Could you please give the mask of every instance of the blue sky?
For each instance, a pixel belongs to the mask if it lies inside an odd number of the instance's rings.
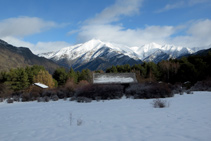
[[[87,41],[94,38],[107,42],[112,42],[132,46],[139,46],[153,42],[160,44],[173,44],[179,46],[194,47],[207,46],[211,44],[211,0],[76,0],[4,0],[0,0],[1,9],[0,10],[0,38],[16,46],[25,46],[30,48],[35,53],[46,52],[56,50],[68,46]]]

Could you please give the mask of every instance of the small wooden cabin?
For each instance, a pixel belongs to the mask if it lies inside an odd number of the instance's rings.
[[[136,74],[134,73],[93,73],[93,84],[108,84],[106,85],[118,84],[124,86],[123,89],[124,93],[127,87],[128,88],[130,85],[131,84],[137,83],[138,82],[136,78]]]
[[[45,89],[50,88],[46,85],[44,84],[37,82],[39,83],[34,83],[34,86],[36,86],[40,88]]]
[[[93,73],[93,84],[126,84],[137,83],[137,81],[135,73]]]

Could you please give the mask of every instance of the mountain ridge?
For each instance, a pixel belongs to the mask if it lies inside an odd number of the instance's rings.
[[[57,51],[44,53],[36,55],[32,53],[30,49],[25,47],[17,47],[13,46],[2,40],[0,40],[0,70],[8,70],[14,67],[24,67],[27,65],[32,65],[36,64],[45,66],[51,73],[60,66],[67,68],[71,67],[76,70],[81,70],[87,68],[91,70],[105,70],[113,65],[122,65],[127,64],[131,65],[144,63],[143,61],[147,62],[151,61],[157,63],[163,60],[166,60],[180,58],[183,56],[188,56],[194,54],[201,49],[201,50],[211,48],[211,45],[203,48],[196,47],[192,49],[180,46],[168,45],[161,45],[154,43],[147,44],[139,47],[137,46],[130,47],[125,45],[116,44],[107,42],[103,42],[99,40],[94,39],[87,42],[63,48]]]
[[[51,73],[53,73],[55,69],[59,67],[56,63],[43,57],[38,57],[37,55],[33,54],[29,48],[23,47],[16,47],[12,45],[11,45],[4,41],[0,39],[0,71],[7,71],[11,69],[11,68],[24,67],[32,65],[42,65]]]
[[[83,43],[68,47],[63,48],[59,51],[41,54],[38,55],[44,57],[45,57],[54,61],[59,64],[61,64],[66,67],[72,67],[77,70],[78,69],[80,70],[88,66],[92,71],[94,68],[100,68],[95,66],[105,66],[109,67],[113,65],[123,65],[128,63],[128,64],[132,65],[136,63],[141,63],[144,61],[148,62],[151,61],[157,63],[161,61],[162,60],[175,59],[185,55],[192,54],[198,51],[196,47],[195,50],[186,47],[164,44],[166,45],[160,45],[156,43],[145,44],[145,45],[139,47],[137,46],[130,47],[125,45],[116,44],[107,42],[102,42],[101,40],[93,39],[84,43]],[[99,62],[104,63],[107,65],[103,65],[99,63],[97,63],[98,65],[94,64],[93,62]],[[114,58],[119,58],[115,60],[118,62],[114,62]],[[100,59],[102,61],[96,61],[96,59]]]

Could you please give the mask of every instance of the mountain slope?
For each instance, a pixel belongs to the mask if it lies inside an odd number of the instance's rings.
[[[94,39],[89,41],[82,44],[77,44],[77,45],[64,48],[56,52],[52,52],[40,54],[39,55],[47,58],[52,60],[61,65],[67,67],[72,67],[77,70],[82,70],[80,69],[88,68],[92,70],[101,69],[105,69],[114,65],[119,65],[128,64],[132,65],[142,63],[142,60],[147,62],[152,61],[157,63],[163,60],[167,60],[171,58],[174,59],[185,55],[194,53],[194,51],[188,48],[178,46],[170,45],[161,45],[154,43],[147,44],[139,47],[130,47],[123,45],[116,44],[103,42],[99,40]]]
[[[0,71],[7,70],[12,69],[10,68],[24,67],[28,65],[43,65],[48,71],[52,73],[57,67],[60,67],[57,64],[52,61],[47,59],[43,57],[39,57],[33,54],[28,48],[22,47],[15,47],[1,40],[0,41]]]
[[[144,59],[144,61],[148,62],[152,61],[150,62],[158,63],[163,60],[168,60],[172,57],[170,55],[166,53],[161,50],[158,50],[156,51]]]
[[[211,53],[211,44],[209,49],[206,49],[198,51],[192,55],[197,55],[201,56],[208,55],[208,53]]]
[[[91,40],[83,44],[80,44],[62,49],[56,52],[55,52],[40,54],[39,55],[47,58],[52,60],[61,65],[67,67],[71,67],[77,70],[81,70],[85,68],[87,68],[91,70],[103,69],[104,70],[109,67],[113,65],[118,65],[129,64],[133,65],[134,64],[142,63],[142,62],[139,58],[138,60],[138,55],[128,48],[124,47],[117,47],[109,43],[105,43],[99,40]]]

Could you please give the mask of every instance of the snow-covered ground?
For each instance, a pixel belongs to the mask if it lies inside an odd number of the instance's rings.
[[[94,101],[91,103],[79,103],[61,100],[56,102],[41,103],[35,102],[18,102],[11,104],[7,104],[6,102],[0,103],[0,140],[3,141],[211,141],[211,92],[194,92],[194,94],[175,95],[173,98],[169,98],[165,99],[171,104],[168,108],[153,108],[151,104],[154,99],[146,100],[139,100],[127,99],[103,101],[98,102]]]

